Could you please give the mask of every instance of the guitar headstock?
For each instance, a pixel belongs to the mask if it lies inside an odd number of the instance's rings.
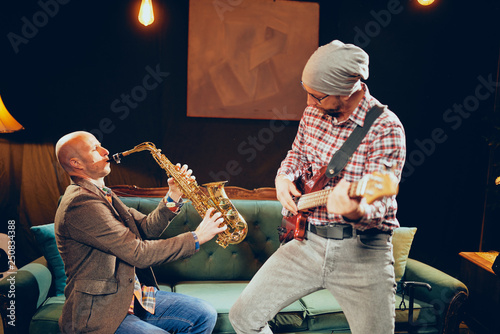
[[[364,197],[367,203],[371,204],[377,200],[381,199],[381,198],[390,196],[397,195],[399,187],[398,181],[391,168],[387,170],[366,175],[359,181],[357,183],[356,187],[354,187],[354,196],[350,197]]]

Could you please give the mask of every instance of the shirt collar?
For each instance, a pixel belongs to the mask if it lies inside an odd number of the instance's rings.
[[[349,117],[350,120],[359,126],[363,126],[367,112],[371,109],[376,102],[374,98],[370,94],[368,87],[363,83],[361,83],[362,89],[366,92],[358,105],[354,111]]]
[[[71,176],[70,179],[71,179],[71,183],[85,188],[94,192],[96,192],[95,189],[97,189],[105,193],[111,192],[111,188],[109,188],[105,186],[102,188],[97,185],[89,179],[80,177],[81,176]]]
[[[97,188],[101,190],[104,194],[109,195],[111,194],[111,189],[105,186],[103,188],[96,186]]]

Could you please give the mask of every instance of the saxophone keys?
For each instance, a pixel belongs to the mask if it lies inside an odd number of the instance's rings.
[[[234,210],[230,209],[226,212],[225,217],[232,221],[236,220],[240,217],[238,217],[238,213]]]
[[[232,205],[228,198],[221,198],[219,201],[219,206],[222,210],[227,211],[231,209],[232,207]]]
[[[246,236],[247,232],[247,225],[245,222],[239,221],[235,224],[234,225],[234,230],[232,234],[231,235],[231,241],[234,243],[238,243],[242,241]]]

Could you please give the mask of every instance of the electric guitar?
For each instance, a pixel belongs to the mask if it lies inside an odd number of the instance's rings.
[[[333,188],[323,189],[330,179],[325,175],[326,165],[313,177],[307,178],[296,183],[297,188],[304,194],[295,201],[298,209],[298,215],[293,215],[285,216],[282,221],[282,225],[278,229],[280,242],[283,244],[293,239],[303,240],[307,229],[307,218],[313,212],[315,207],[326,205],[328,196],[333,190]],[[398,191],[398,180],[390,170],[386,170],[381,172],[376,172],[363,176],[361,180],[351,183],[349,189],[349,197],[354,198],[365,198],[368,205],[378,200],[388,196],[397,195]]]

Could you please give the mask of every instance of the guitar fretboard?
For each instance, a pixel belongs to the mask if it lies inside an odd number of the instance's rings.
[[[321,206],[326,204],[329,193],[333,190],[333,188],[331,189],[327,189],[312,193],[301,196],[297,203],[297,207],[299,211],[306,210],[314,207]]]
[[[301,196],[297,203],[297,207],[299,211],[306,210],[311,208],[326,205],[328,196],[333,189],[334,188],[329,188],[331,189],[326,189]],[[354,182],[350,185],[348,193],[351,198],[359,197],[357,189],[359,185],[359,182]]]

